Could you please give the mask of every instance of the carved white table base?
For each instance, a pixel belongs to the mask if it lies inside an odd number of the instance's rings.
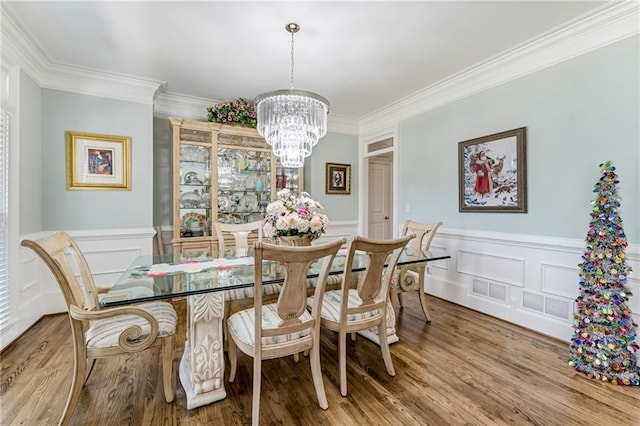
[[[208,293],[200,295],[188,296],[187,301],[187,338],[184,351],[179,368],[179,377],[187,398],[187,409],[192,409],[226,398],[226,392],[224,386],[224,367],[223,334],[222,325],[224,309],[224,297],[222,293]],[[387,312],[387,332],[389,343],[394,343],[398,341],[395,328],[395,314],[389,301]],[[379,337],[376,328],[357,333],[379,345]]]
[[[224,309],[224,297],[222,293],[209,293],[200,295],[188,296],[187,301],[187,339],[179,370],[179,376],[187,398],[187,409],[191,409],[211,403],[226,398],[226,392],[224,386],[224,361],[222,324]]]

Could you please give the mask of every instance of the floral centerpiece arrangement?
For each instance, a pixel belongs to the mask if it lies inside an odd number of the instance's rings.
[[[311,241],[317,239],[325,232],[329,222],[327,216],[319,212],[323,209],[320,203],[312,199],[308,193],[302,192],[298,198],[287,189],[283,189],[277,193],[277,200],[271,203],[267,206],[265,218],[263,224],[263,233],[265,237],[275,239],[283,237],[308,236]]]
[[[254,106],[242,98],[240,98],[234,101],[223,101],[207,108],[208,114],[208,121],[226,124],[233,123],[237,123],[249,126],[255,128],[257,124],[256,113]]]

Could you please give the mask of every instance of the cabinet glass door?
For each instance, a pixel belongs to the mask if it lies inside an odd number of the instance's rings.
[[[282,189],[288,189],[294,194],[299,194],[303,189],[300,184],[301,178],[300,173],[300,169],[296,168],[291,168],[283,167],[278,159],[276,162],[276,191],[280,191]]]
[[[271,171],[271,153],[265,150],[251,149],[235,149],[227,147],[219,147],[217,154],[218,195],[217,202],[217,218],[220,223],[247,223],[263,219],[267,206],[270,201],[271,183],[270,175]]]
[[[179,176],[180,198],[179,204],[180,238],[211,236],[211,220],[212,216],[211,201],[211,148],[206,146],[185,143],[181,143],[179,151]]]

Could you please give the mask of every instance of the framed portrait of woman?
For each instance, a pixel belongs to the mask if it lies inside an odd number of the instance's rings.
[[[459,212],[485,212],[500,213],[504,212],[527,213],[526,158],[526,127],[519,128],[460,142],[458,146],[459,192]]]
[[[328,194],[350,194],[351,176],[351,165],[347,164],[331,163],[326,163],[325,180],[325,192]]]
[[[130,151],[131,138],[127,136],[108,135],[71,131],[66,131],[67,172],[67,189],[72,190],[131,190],[131,174]]]

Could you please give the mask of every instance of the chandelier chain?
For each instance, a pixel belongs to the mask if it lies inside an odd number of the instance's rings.
[[[294,36],[295,32],[291,31],[291,70],[290,83],[290,87],[293,91],[294,87]]]
[[[312,149],[327,132],[327,118],[329,103],[325,98],[315,93],[294,89],[294,34],[301,29],[297,23],[289,23],[284,27],[291,35],[291,64],[290,89],[277,90],[259,95],[255,100],[257,116],[257,131],[264,137],[267,144],[271,145],[274,155],[278,157],[279,166],[287,168],[298,168],[304,166],[304,159],[312,154]]]

